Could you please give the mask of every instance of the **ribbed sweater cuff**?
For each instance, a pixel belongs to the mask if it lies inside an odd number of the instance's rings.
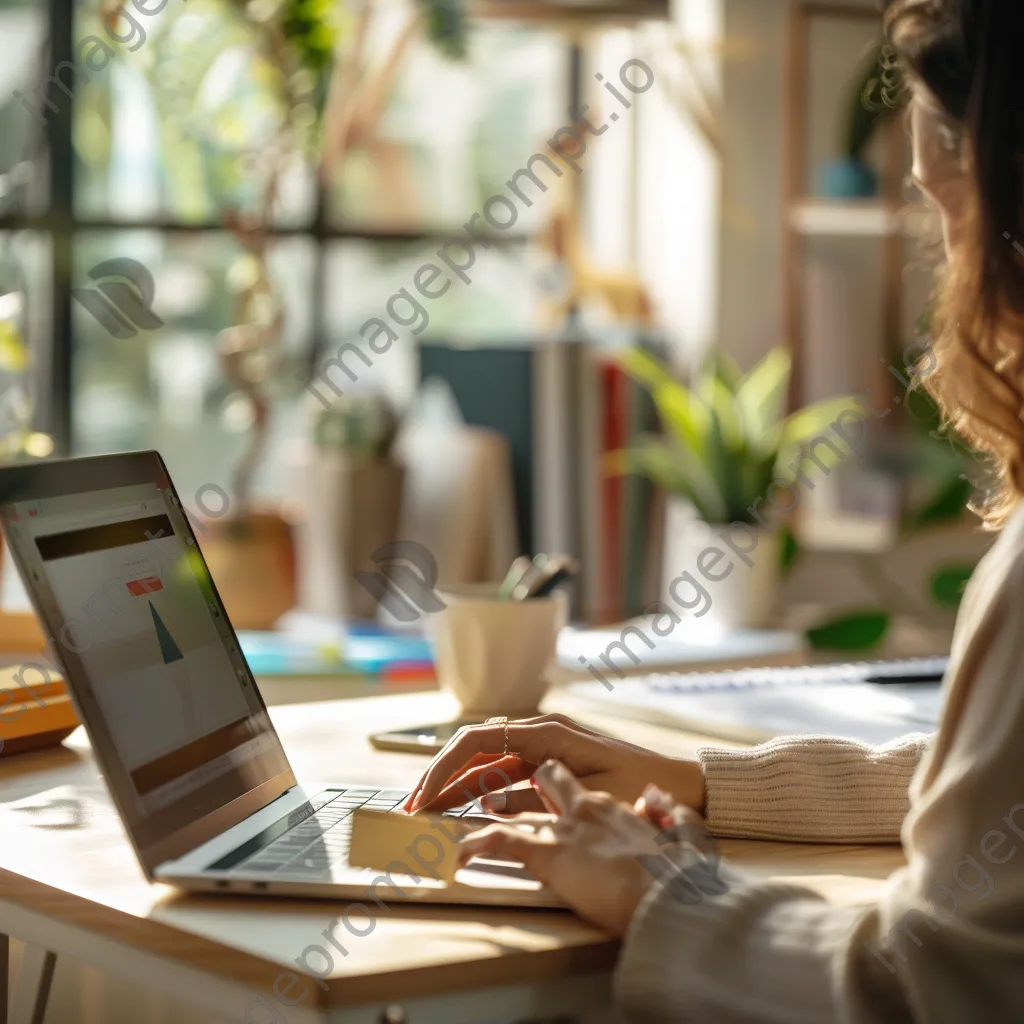
[[[909,808],[909,786],[930,737],[915,734],[883,747],[871,747],[849,740],[824,737],[781,738],[749,749],[702,748],[697,752],[705,774],[706,799],[705,816],[710,832],[720,836],[791,841],[869,843],[898,841],[902,822]]]

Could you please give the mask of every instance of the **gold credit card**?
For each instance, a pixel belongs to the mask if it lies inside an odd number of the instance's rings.
[[[486,823],[426,813],[411,815],[398,812],[358,808],[354,811],[349,860],[351,866],[435,879],[451,884],[456,871],[458,843],[462,836]]]

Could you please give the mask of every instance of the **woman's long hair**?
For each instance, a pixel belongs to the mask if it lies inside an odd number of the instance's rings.
[[[1001,526],[1024,491],[1024,203],[1024,0],[891,0],[886,4],[885,25],[890,44],[914,88],[924,87],[938,105],[944,118],[962,140],[970,206],[965,237],[944,273],[931,325],[936,368],[922,379],[951,426],[975,448],[992,456],[996,482],[979,511],[990,526]]]

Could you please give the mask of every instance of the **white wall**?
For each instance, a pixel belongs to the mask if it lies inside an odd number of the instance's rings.
[[[782,236],[783,102],[786,0],[726,0],[724,33],[728,52],[723,64],[724,134],[726,157],[722,174],[722,211],[720,253],[720,344],[745,367],[752,364],[781,338],[781,270]]]

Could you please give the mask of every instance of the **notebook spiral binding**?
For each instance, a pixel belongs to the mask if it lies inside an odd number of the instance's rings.
[[[644,684],[653,691],[671,694],[734,691],[781,686],[876,682],[881,684],[894,683],[934,682],[942,678],[948,665],[948,657],[938,657],[861,661],[801,666],[719,670],[708,672],[655,674],[643,677]]]

